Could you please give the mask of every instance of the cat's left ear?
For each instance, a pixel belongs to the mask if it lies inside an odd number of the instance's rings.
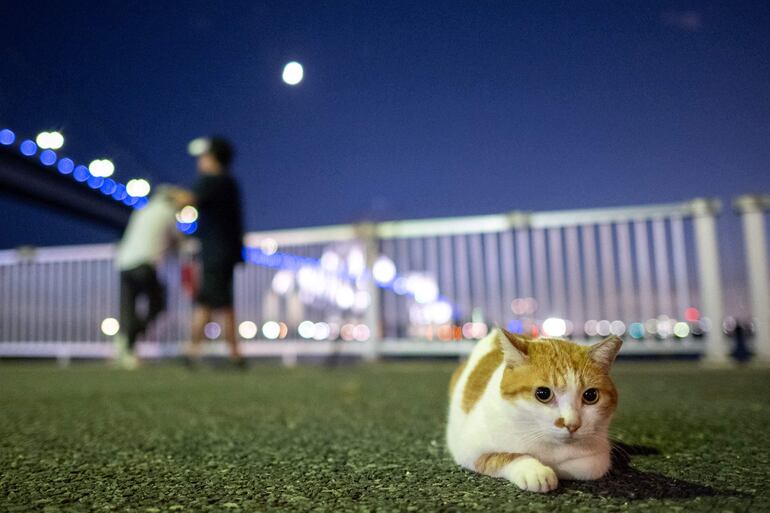
[[[608,371],[615,359],[622,345],[622,340],[616,336],[611,336],[589,347],[589,357],[606,371]]]
[[[505,364],[511,367],[525,363],[528,357],[530,339],[526,337],[512,333],[502,328],[497,330],[499,343],[503,352]]]

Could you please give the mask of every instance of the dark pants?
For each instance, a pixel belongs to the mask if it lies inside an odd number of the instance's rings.
[[[137,267],[120,273],[121,292],[120,309],[121,314],[120,323],[121,330],[127,338],[128,347],[133,348],[137,337],[145,331],[147,327],[163,310],[165,306],[165,288],[159,281],[154,267],[148,264],[144,264]],[[137,309],[137,300],[143,296],[147,298],[147,313],[143,317]]]

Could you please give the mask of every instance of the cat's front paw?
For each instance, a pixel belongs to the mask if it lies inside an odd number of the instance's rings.
[[[512,463],[506,477],[522,490],[543,493],[553,490],[558,486],[558,479],[556,474],[553,469],[543,464],[535,458],[530,457],[526,457]]]

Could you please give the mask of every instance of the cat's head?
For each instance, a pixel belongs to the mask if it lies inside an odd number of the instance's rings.
[[[610,368],[623,342],[617,337],[610,337],[590,346],[579,345],[566,340],[543,338],[534,340],[499,329],[498,340],[503,352],[505,366],[500,387],[501,397],[519,412],[524,410],[532,431],[539,439],[569,443],[605,437],[611,417],[617,406],[617,391],[609,375]]]

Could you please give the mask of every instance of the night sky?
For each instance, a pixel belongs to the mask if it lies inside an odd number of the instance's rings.
[[[81,162],[108,156],[116,162],[116,179],[142,178],[190,185],[195,175],[185,147],[191,138],[213,132],[231,137],[239,151],[235,169],[246,202],[246,227],[253,230],[353,222],[364,219],[412,218],[682,201],[699,196],[717,196],[727,202],[740,193],[770,191],[770,2],[753,2],[386,2],[118,2],[5,3],[0,18],[0,123],[29,138],[41,130],[61,129],[67,140],[62,152]],[[0,226],[0,247],[111,241],[118,234],[0,196]],[[293,88],[281,82],[281,67],[292,59],[305,66],[305,81]]]

